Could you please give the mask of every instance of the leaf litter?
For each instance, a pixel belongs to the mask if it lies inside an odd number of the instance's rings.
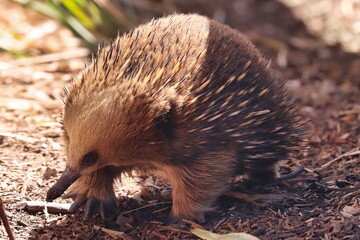
[[[218,1],[210,1],[206,7],[196,5],[195,1],[174,1],[179,11],[198,10],[210,16],[220,17],[246,34],[268,57],[273,59],[273,65],[282,77],[289,79],[287,86],[292,95],[300,98],[301,113],[311,120],[307,127],[309,131],[308,137],[309,151],[296,163],[285,161],[280,167],[281,173],[288,173],[301,163],[305,165],[307,171],[294,180],[266,187],[259,192],[245,193],[221,197],[218,209],[207,216],[207,222],[199,227],[221,236],[234,233],[247,233],[262,239],[359,239],[360,163],[359,159],[360,129],[360,85],[358,80],[360,65],[358,54],[350,53],[338,46],[327,46],[322,40],[308,32],[304,25],[314,24],[314,20],[302,23],[286,5],[275,1],[245,1],[233,0],[221,5]],[[132,179],[125,178],[121,186],[117,185],[119,212],[119,230],[105,228],[99,216],[85,222],[81,211],[74,214],[53,214],[51,209],[44,206],[32,212],[25,208],[23,202],[43,204],[47,189],[56,181],[65,165],[65,157],[62,149],[61,126],[58,122],[61,114],[61,89],[83,66],[86,53],[78,40],[59,24],[36,14],[6,0],[3,7],[14,17],[11,21],[3,17],[9,15],[0,12],[0,23],[15,34],[25,34],[24,29],[30,29],[23,41],[18,41],[14,51],[26,50],[25,54],[32,56],[27,60],[16,60],[13,54],[0,52],[0,180],[0,192],[10,226],[17,239],[61,239],[65,238],[88,239],[115,239],[121,237],[127,239],[198,239],[189,229],[195,225],[188,221],[176,226],[161,226],[170,209],[170,186],[157,176],[139,176]],[[0,239],[7,238],[7,233],[1,224]],[[60,200],[58,205],[69,204],[70,200]],[[343,8],[349,14],[349,4],[343,3]],[[312,6],[303,1],[302,9]],[[68,56],[71,51],[77,54]],[[350,49],[357,49],[352,44]]]

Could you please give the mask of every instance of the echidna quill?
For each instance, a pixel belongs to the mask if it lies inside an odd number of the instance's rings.
[[[202,16],[176,14],[171,16],[154,20],[117,39],[109,46],[99,51],[98,55],[70,84],[65,91],[65,104],[63,118],[64,134],[67,156],[67,163],[64,173],[47,194],[47,200],[51,201],[62,195],[70,185],[69,194],[76,199],[70,209],[75,210],[85,203],[85,216],[89,217],[98,210],[104,219],[108,218],[117,206],[112,182],[123,172],[134,170],[159,172],[171,183],[173,203],[170,217],[175,221],[185,218],[205,221],[204,213],[212,208],[218,197],[227,190],[228,183],[236,176],[242,174],[256,183],[267,183],[277,178],[276,163],[299,151],[302,141],[301,124],[292,102],[283,87],[284,83],[271,70],[268,62],[246,38],[234,29]]]

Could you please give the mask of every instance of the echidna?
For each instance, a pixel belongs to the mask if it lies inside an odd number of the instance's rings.
[[[47,193],[47,201],[57,199],[71,184],[70,195],[76,197],[71,209],[76,210],[86,201],[85,214],[89,218],[98,207],[104,220],[109,216],[116,206],[113,182],[121,173],[133,170],[148,171],[158,171],[171,183],[173,202],[171,216],[174,220],[189,218],[204,222],[204,212],[211,209],[219,196],[226,191],[227,184],[233,177],[241,174],[258,183],[266,183],[277,177],[276,164],[279,160],[288,159],[291,154],[298,152],[302,141],[300,123],[292,102],[284,89],[284,84],[269,67],[269,63],[245,37],[234,29],[199,15],[175,14],[171,16],[151,21],[118,38],[109,46],[100,50],[97,58],[75,77],[65,91],[65,104],[63,120],[67,159],[66,169],[58,181]]]

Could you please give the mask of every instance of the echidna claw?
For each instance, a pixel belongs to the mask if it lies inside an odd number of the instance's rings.
[[[107,220],[111,218],[116,211],[117,207],[117,203],[116,203],[115,199],[108,199],[110,200],[100,202],[100,213],[103,220]]]
[[[88,199],[86,203],[85,208],[84,218],[85,220],[89,220],[96,212],[98,212],[100,204],[100,201],[98,199],[92,198],[90,199]]]
[[[80,195],[76,197],[74,201],[71,205],[69,211],[72,213],[76,212],[85,202],[87,199],[86,195],[82,194],[84,195]]]
[[[65,193],[60,197],[63,199],[70,199],[70,198],[74,200],[75,199],[77,198],[77,193],[72,191],[67,192],[69,193]]]
[[[95,198],[88,198],[84,195],[79,195],[72,204],[69,209],[72,213],[76,211],[86,202],[84,212],[84,219],[87,220],[91,219],[92,216],[97,213],[100,213],[102,219],[106,221],[111,219],[114,214],[115,213],[117,208],[117,204],[115,199],[110,199],[107,201],[101,201]]]

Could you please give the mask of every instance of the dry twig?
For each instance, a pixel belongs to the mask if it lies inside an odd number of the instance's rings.
[[[93,225],[93,227],[95,230],[99,230],[106,233],[111,236],[115,238],[120,238],[118,237],[122,238],[126,236],[124,232],[117,231],[105,228],[95,225]]]
[[[58,53],[47,54],[34,57],[31,58],[19,59],[12,62],[14,65],[18,66],[33,65],[45,63],[73,59],[80,58],[84,58],[88,56],[89,54],[89,50],[85,48],[78,48],[70,51],[66,51]]]
[[[335,162],[343,158],[344,157],[359,155],[360,155],[360,149],[358,148],[354,148],[356,149],[353,149],[339,156],[328,162],[324,164],[319,168],[320,170],[326,168]]]
[[[160,203],[156,203],[143,206],[138,208],[123,212],[120,214],[122,215],[137,211],[142,209],[154,206],[165,204],[171,204],[171,202],[158,202]]]
[[[0,136],[12,138],[16,139],[20,141],[23,141],[24,142],[33,144],[39,141],[39,139],[31,137],[21,135],[12,133],[0,132]]]
[[[27,211],[32,212],[42,212],[45,210],[45,206],[47,208],[47,212],[51,214],[55,214],[59,213],[63,214],[67,214],[71,213],[69,210],[71,204],[69,203],[60,203],[52,202],[34,201],[27,201],[19,204]]]
[[[204,228],[200,225],[194,222],[189,220],[183,219],[182,221],[186,223],[186,224],[190,224],[192,228],[197,228],[202,229]]]
[[[160,226],[158,227],[162,230],[166,230],[174,232],[179,232],[185,234],[192,235],[192,234],[191,232],[179,229],[169,226]]]
[[[329,187],[324,185],[317,182],[315,182],[315,184],[321,187],[331,191],[344,192],[352,192],[356,191],[360,189],[360,186],[349,187],[339,188]]]
[[[160,239],[168,240],[167,239],[169,238],[164,235],[160,233],[154,231],[153,230],[152,235]]]
[[[12,231],[10,227],[10,225],[6,214],[5,209],[2,202],[1,197],[0,200],[0,216],[1,220],[3,223],[6,231],[10,240],[14,240],[15,239]]]
[[[257,204],[256,201],[261,200],[280,200],[286,197],[286,195],[284,194],[252,194],[254,195],[239,192],[233,191],[228,191],[223,195],[235,198],[248,202],[252,203]]]

